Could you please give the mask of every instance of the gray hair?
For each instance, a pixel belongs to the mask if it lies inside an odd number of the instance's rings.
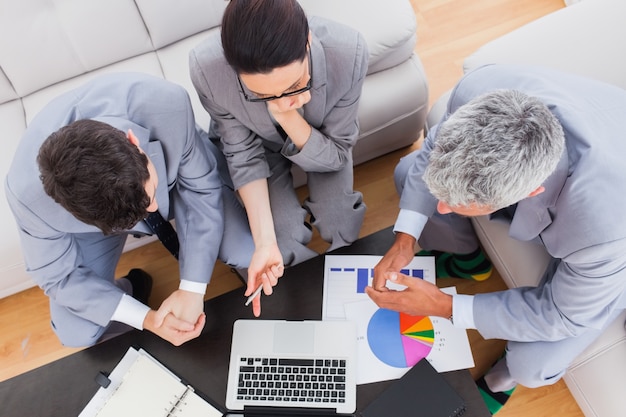
[[[498,90],[475,98],[461,107],[441,124],[429,159],[429,164],[424,174],[424,180],[431,193],[439,200],[452,207],[475,205],[496,210],[513,204],[525,198],[540,186],[555,169],[564,148],[564,136],[562,128],[558,120],[541,101],[516,90]]]

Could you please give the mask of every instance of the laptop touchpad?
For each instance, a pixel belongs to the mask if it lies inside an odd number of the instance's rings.
[[[315,326],[313,323],[299,322],[284,322],[276,323],[274,333],[274,353],[311,353],[314,349],[314,340]]]

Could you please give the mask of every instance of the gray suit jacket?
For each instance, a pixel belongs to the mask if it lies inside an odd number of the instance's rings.
[[[521,341],[557,340],[578,335],[588,328],[601,329],[614,309],[626,307],[626,224],[624,220],[626,169],[623,161],[626,154],[626,92],[616,87],[581,77],[542,68],[518,66],[492,65],[479,68],[468,74],[457,84],[448,103],[447,116],[474,97],[496,89],[517,89],[542,100],[562,124],[565,133],[566,149],[556,169],[544,183],[545,193],[519,201],[510,228],[510,237],[525,241],[536,240],[544,245],[548,253],[559,262],[543,284],[536,288],[517,288],[502,292],[477,295],[474,300],[474,318],[477,328],[484,337]],[[437,134],[435,128],[429,134],[424,147],[407,179],[401,199],[401,207],[431,216],[437,203],[420,179]]]
[[[363,37],[356,31],[340,24],[319,18],[310,18],[310,27],[313,37],[311,44],[312,78],[311,101],[303,107],[304,117],[313,129],[307,144],[298,152],[290,139],[283,139],[275,126],[265,103],[248,103],[240,92],[236,73],[225,60],[218,32],[190,51],[190,64],[191,78],[203,105],[212,118],[209,134],[212,140],[221,140],[221,148],[227,160],[230,173],[236,189],[252,181],[270,177],[270,168],[265,158],[265,151],[279,152],[306,171],[319,172],[337,171],[344,167],[351,159],[349,154],[358,136],[359,129],[357,118],[358,102],[368,63],[368,51]]]
[[[217,171],[215,157],[206,150],[197,131],[188,95],[182,87],[155,77],[138,74],[127,73],[103,76],[55,99],[41,111],[29,126],[20,143],[6,179],[6,195],[18,225],[27,269],[37,284],[43,288],[48,296],[85,318],[101,325],[106,325],[122,296],[122,291],[106,279],[95,279],[88,265],[81,264],[81,249],[76,246],[76,236],[89,240],[91,235],[96,242],[103,235],[96,227],[80,222],[46,194],[39,179],[39,171],[36,159],[41,144],[51,133],[72,122],[81,119],[92,119],[107,123],[126,132],[130,127],[140,141],[140,145],[155,165],[159,179],[156,197],[159,209],[164,218],[175,218],[180,242],[180,269],[181,279],[205,283],[209,281],[217,257],[223,231],[223,211],[220,180]],[[152,234],[146,223],[141,221],[128,234]]]

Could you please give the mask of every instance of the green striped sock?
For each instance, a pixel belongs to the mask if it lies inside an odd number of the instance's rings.
[[[421,256],[426,255],[435,256],[436,260],[436,275],[440,278],[454,277],[458,278],[471,279],[477,281],[483,281],[489,278],[492,274],[493,268],[491,263],[482,250],[479,248],[473,252],[468,254],[457,254],[435,251],[428,251],[422,250],[415,255]]]
[[[491,263],[480,248],[469,254],[457,254],[443,253],[437,260],[437,273],[439,277],[453,277],[483,281],[489,278],[492,273],[492,267]]]
[[[487,385],[483,377],[482,377],[476,381],[479,391],[489,410],[492,416],[496,414],[504,405],[508,400],[515,389],[515,387],[507,391],[501,392],[492,392]]]

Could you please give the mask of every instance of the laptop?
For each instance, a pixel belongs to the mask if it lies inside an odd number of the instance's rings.
[[[299,321],[240,319],[234,322],[226,397],[227,416],[306,416],[350,415],[356,411],[356,364],[357,346],[356,325],[349,321],[319,321],[311,320]]]

